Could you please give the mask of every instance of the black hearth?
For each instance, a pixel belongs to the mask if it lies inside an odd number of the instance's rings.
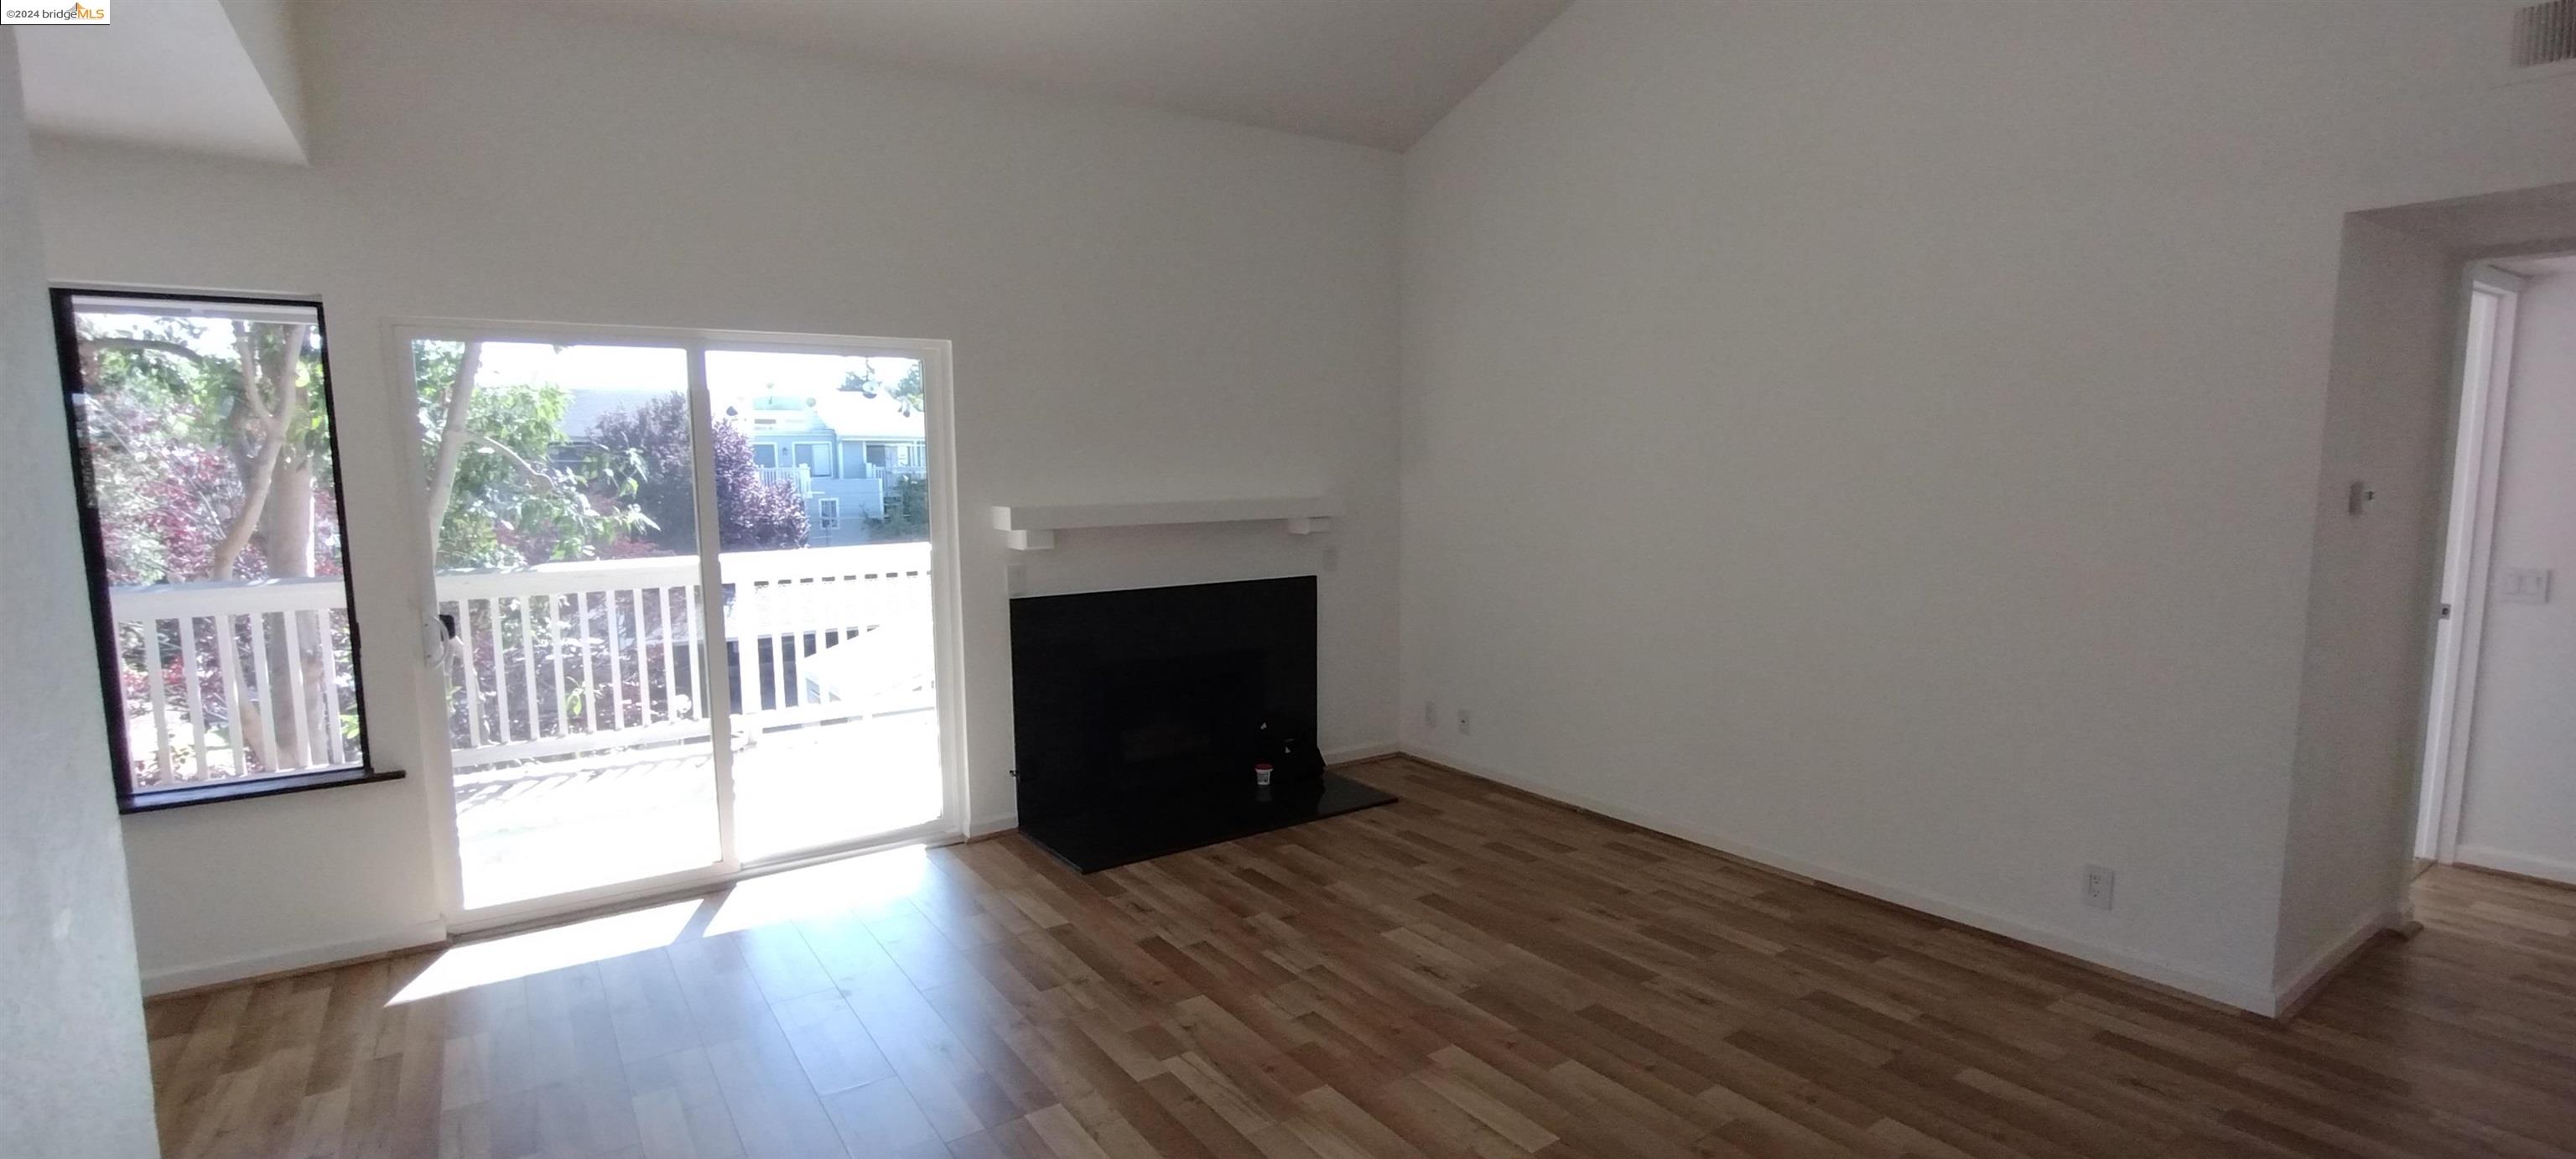
[[[1392,796],[1324,771],[1313,737],[1316,708],[1316,585],[1313,576],[1015,599],[1011,619],[1020,829],[1078,870],[1090,872],[1392,801]],[[1270,764],[1270,785],[1259,785],[1255,765]]]

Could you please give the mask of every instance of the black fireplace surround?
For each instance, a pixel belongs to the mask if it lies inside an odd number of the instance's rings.
[[[1019,816],[1021,832],[1078,870],[1090,872],[1393,801],[1394,797],[1324,771],[1316,745],[1316,581],[1310,576],[1013,599],[1011,628]],[[1273,765],[1271,786],[1258,786],[1254,765]]]

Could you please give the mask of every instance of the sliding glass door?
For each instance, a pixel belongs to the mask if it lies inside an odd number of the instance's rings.
[[[520,915],[725,876],[744,866],[939,829],[951,814],[938,699],[931,417],[938,350],[548,333],[444,327],[405,335],[404,351],[417,395],[426,522],[431,530],[455,839],[454,909],[461,918]]]
[[[727,599],[727,685],[737,709],[732,764],[735,830],[742,857],[753,860],[841,843],[929,823],[942,813],[923,365],[919,358],[720,348],[706,355],[717,447],[768,448],[775,466],[716,473],[719,508],[733,514],[722,529],[720,576]]]

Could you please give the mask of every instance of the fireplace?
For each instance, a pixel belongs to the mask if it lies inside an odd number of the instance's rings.
[[[1312,576],[1014,599],[1010,604],[1019,822],[1025,835],[1082,872],[1094,871],[1393,801],[1393,797],[1324,771],[1313,739],[1316,714],[1316,582]],[[1270,784],[1260,785],[1255,765],[1270,764]]]

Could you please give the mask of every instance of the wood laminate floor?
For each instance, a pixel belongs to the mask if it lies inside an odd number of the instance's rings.
[[[2286,1030],[2179,1000],[2018,947],[1400,758],[1353,769],[1404,803],[1084,878],[1014,837],[754,881],[723,895],[437,955],[388,960],[153,1003],[147,1019],[168,1156],[883,1156],[901,1159],[1306,1156],[2555,1156],[2576,1154],[2576,892],[2445,868],[2419,881],[2420,937],[2377,945]]]

